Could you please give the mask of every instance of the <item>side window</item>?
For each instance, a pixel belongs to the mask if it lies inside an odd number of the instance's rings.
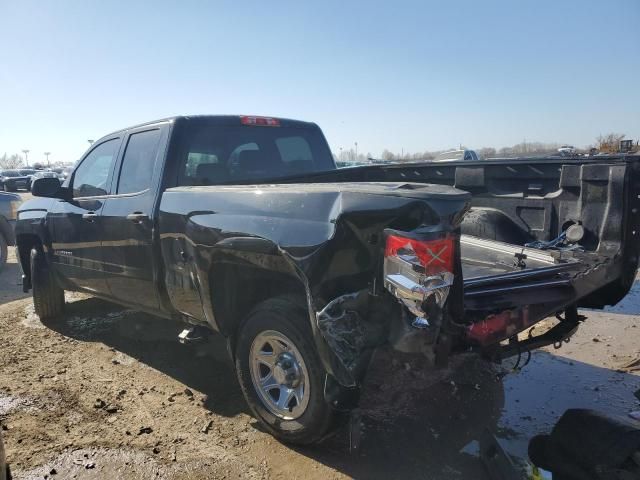
[[[297,162],[313,162],[313,156],[309,144],[305,138],[298,136],[293,136],[291,137],[287,137],[277,138],[275,141],[280,154],[281,158],[284,163]]]
[[[72,189],[74,197],[98,196],[108,194],[107,180],[114,163],[119,143],[119,139],[112,139],[100,144],[87,155],[76,170],[73,179]]]
[[[159,129],[155,129],[133,134],[129,137],[123,159],[118,184],[117,193],[122,194],[140,192],[150,188],[161,132]]]

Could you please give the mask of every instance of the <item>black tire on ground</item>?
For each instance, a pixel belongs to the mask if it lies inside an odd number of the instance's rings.
[[[58,317],[63,313],[65,304],[64,291],[56,282],[51,271],[46,263],[43,250],[34,247],[31,251],[30,262],[32,290],[35,313],[44,321],[54,319]]]
[[[304,308],[287,298],[279,297],[264,301],[251,312],[244,323],[237,341],[235,362],[237,376],[246,400],[254,415],[266,430],[282,441],[295,444],[310,444],[318,442],[327,436],[337,424],[338,415],[324,399],[325,371],[314,345],[308,315]],[[289,339],[301,355],[309,377],[305,382],[309,399],[307,406],[299,417],[294,419],[283,419],[273,414],[259,396],[253,383],[250,367],[252,345],[257,336],[266,331],[276,331]]]
[[[0,271],[2,270],[5,265],[7,261],[8,255],[8,245],[6,240],[3,234],[1,232],[0,234]]]

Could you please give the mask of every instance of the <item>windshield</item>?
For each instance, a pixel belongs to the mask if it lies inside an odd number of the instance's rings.
[[[18,172],[22,175],[31,175],[35,174],[35,170],[29,169],[23,169]]]
[[[17,171],[5,170],[1,172],[0,171],[0,175],[4,176],[5,177],[16,177],[20,176],[19,172]]]
[[[445,152],[438,154],[435,158],[435,160],[462,160],[464,157],[464,153],[463,149],[458,151],[453,151]]]
[[[335,166],[331,153],[318,127],[279,126],[275,127],[245,126],[231,126],[210,124],[204,120],[196,124],[190,124],[185,130],[180,156],[180,168],[179,185],[209,185],[230,182],[239,182],[290,176],[307,173],[334,170]]]

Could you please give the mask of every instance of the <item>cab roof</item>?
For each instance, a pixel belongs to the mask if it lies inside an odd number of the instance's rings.
[[[159,124],[184,122],[193,121],[205,121],[213,125],[239,126],[243,124],[241,120],[248,117],[266,119],[272,119],[277,121],[279,126],[303,128],[317,128],[317,124],[310,122],[285,118],[259,115],[182,115],[180,116],[174,116],[138,124],[125,128],[120,129],[103,136],[102,138],[118,134],[129,130],[136,129],[147,126],[151,126]]]

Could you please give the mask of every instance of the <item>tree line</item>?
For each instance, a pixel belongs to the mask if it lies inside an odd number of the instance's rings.
[[[20,168],[24,166],[24,162],[23,157],[17,154],[9,155],[5,153],[0,157],[0,168],[5,169],[13,169]]]
[[[455,149],[443,150],[429,150],[414,152],[394,152],[384,148],[379,157],[373,157],[370,153],[357,155],[354,149],[341,150],[339,154],[333,154],[336,161],[364,163],[376,158],[388,162],[408,162],[424,160],[433,160],[438,154]],[[563,144],[557,143],[533,142],[524,141],[512,146],[499,148],[485,147],[474,149],[482,158],[532,156],[536,156],[556,154]],[[621,141],[626,138],[626,134],[610,133],[605,135],[601,135],[596,139],[595,143],[584,148],[576,148],[576,153],[588,153],[594,148],[600,152],[609,153],[617,152]],[[464,145],[458,149],[468,149]]]

